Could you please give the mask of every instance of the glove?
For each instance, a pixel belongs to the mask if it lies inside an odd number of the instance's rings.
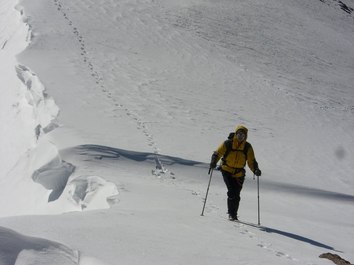
[[[211,161],[210,164],[210,168],[215,169],[217,165],[218,164],[214,161]]]
[[[211,158],[210,167],[210,168],[215,169],[217,165],[217,155],[214,153]]]
[[[254,174],[259,177],[260,175],[261,177],[261,170],[257,168],[257,169],[254,170]]]

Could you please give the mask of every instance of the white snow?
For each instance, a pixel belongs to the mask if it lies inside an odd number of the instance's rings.
[[[82,265],[151,264],[332,264],[329,260],[318,258],[321,253],[332,252],[354,263],[354,163],[354,0],[264,0],[260,1],[200,0],[179,1],[165,0],[52,0],[20,1],[0,0],[0,120],[2,124],[0,140],[0,264],[78,264]],[[248,169],[239,214],[244,223],[228,222],[226,212],[226,189],[220,173],[214,170],[204,215],[201,214],[208,182],[208,165],[212,152],[240,122],[249,127],[249,138],[263,174],[260,178],[261,227],[257,227],[257,183]]]

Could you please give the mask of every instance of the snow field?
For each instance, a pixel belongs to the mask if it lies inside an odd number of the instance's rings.
[[[2,0],[0,9],[9,26],[1,29],[0,49],[1,69],[6,75],[2,75],[1,84],[10,84],[1,101],[1,121],[16,123],[2,130],[4,172],[1,176],[1,216],[2,234],[6,235],[0,250],[5,264],[39,263],[47,264],[58,257],[58,264],[118,264],[185,264],[329,264],[317,258],[321,253],[331,251],[352,259],[353,180],[353,109],[352,76],[353,38],[352,15],[345,14],[336,1],[298,1],[284,2],[275,0],[250,2],[210,1],[95,1],[83,0],[72,2],[64,0],[22,2],[15,15],[6,0]],[[200,214],[208,178],[206,174],[210,155],[239,122],[250,128],[249,140],[253,145],[262,170],[261,185],[262,229],[226,221],[226,194],[220,173],[215,171],[204,218]],[[256,184],[248,170],[239,214],[246,220],[257,220]],[[6,247],[15,237],[5,226],[30,236],[50,238],[44,251],[37,251],[35,238],[25,250],[22,243],[26,236],[14,242],[17,253],[6,253]],[[14,137],[17,146],[12,150],[8,135]],[[26,50],[18,56],[19,63],[12,58],[27,46]],[[21,123],[19,112],[26,124]]]

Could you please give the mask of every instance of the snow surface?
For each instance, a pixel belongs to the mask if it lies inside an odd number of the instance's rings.
[[[354,263],[354,88],[354,0],[258,0],[254,1],[206,0],[76,0],[23,0],[18,3],[8,0],[0,0],[0,116],[1,126],[0,175],[0,264],[78,264],[82,265],[129,264],[332,264],[328,260],[318,258],[321,253],[332,252]],[[261,227],[257,227],[257,184],[249,170],[241,196],[240,217],[246,223],[231,223],[226,218],[226,189],[219,171],[213,173],[204,217],[201,213],[208,183],[208,162],[213,151],[239,123],[246,124],[262,173],[260,180]]]

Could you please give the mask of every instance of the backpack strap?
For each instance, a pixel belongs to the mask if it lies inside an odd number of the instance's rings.
[[[228,156],[231,151],[239,151],[236,149],[232,149],[233,138],[234,138],[235,133],[233,132],[231,132],[228,137],[228,139],[224,141],[224,144],[226,148],[226,151],[224,155],[223,156],[222,160],[225,161],[226,157]],[[251,145],[251,144],[246,141],[243,150],[238,150],[241,151],[245,154],[247,161],[247,153]]]
[[[228,139],[229,140],[224,141],[224,144],[226,148],[226,152],[224,154],[222,158],[222,161],[225,162],[226,158],[229,154],[232,149],[232,140]]]
[[[247,155],[248,151],[251,146],[251,144],[250,143],[246,141],[245,144],[243,151],[246,157],[246,161],[247,159]]]

